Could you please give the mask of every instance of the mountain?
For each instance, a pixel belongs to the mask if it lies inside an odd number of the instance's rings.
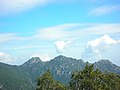
[[[19,66],[21,70],[29,76],[33,81],[34,82],[36,78],[37,77],[41,74],[43,70],[42,70],[45,65],[45,62],[42,62],[40,58],[38,57],[34,57],[30,59],[26,62]]]
[[[119,67],[108,60],[101,60],[99,61],[94,63],[95,68],[97,68],[102,71],[104,72],[108,72],[120,74],[120,67]]]
[[[78,60],[73,58],[67,57],[60,55],[51,60],[47,62],[42,62],[40,58],[38,57],[34,57],[30,59],[26,62],[19,66],[14,65],[10,65],[2,63],[0,63],[0,88],[2,85],[3,90],[34,90],[36,86],[36,79],[45,72],[49,69],[51,72],[53,76],[56,80],[58,80],[63,83],[66,84],[70,81],[71,74],[76,71],[79,70],[83,70],[85,65],[86,65],[86,62],[85,62],[81,59]],[[114,64],[108,60],[101,60],[99,61],[94,63],[95,68],[96,68],[104,72],[112,72],[120,75],[120,67]]]
[[[61,56],[56,57],[50,61],[46,64],[48,70],[49,68],[52,73],[53,77],[57,80],[62,82],[63,83],[67,84],[69,82],[71,74],[75,71],[78,70],[82,70],[84,68],[85,62],[83,60],[79,60],[68,57],[63,56],[59,55]]]

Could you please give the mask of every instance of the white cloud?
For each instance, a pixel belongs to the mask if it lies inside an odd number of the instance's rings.
[[[85,28],[84,29],[86,33],[93,34],[95,35],[96,33],[97,35],[110,34],[119,33],[120,31],[120,23],[114,23],[108,24],[102,23],[104,24],[91,24],[89,27]]]
[[[39,34],[35,35],[36,38],[39,38],[45,40],[55,40],[63,38],[66,38],[70,35],[68,30],[70,30],[72,28],[79,26],[79,24],[61,24],[63,25],[58,25],[46,28],[44,28],[40,29],[37,33]]]
[[[23,40],[30,40],[34,38],[32,37],[26,37],[18,36],[18,34],[16,33],[0,33],[0,43],[3,42],[11,41],[16,40],[14,41]]]
[[[51,59],[50,55],[48,54],[35,54],[31,56],[34,57],[39,57],[42,61],[47,62],[45,61],[50,61]]]
[[[14,40],[18,41],[19,40],[65,40],[77,38],[87,35],[98,35],[109,34],[120,33],[120,24],[118,23],[114,24],[110,23],[112,24],[98,24],[92,23],[94,24],[89,24],[73,23],[69,23],[67,24],[63,24],[50,27],[39,29],[36,33],[36,34],[29,37],[26,37],[20,36],[16,33],[1,33],[0,36],[0,42],[2,42]]]
[[[0,42],[2,42],[12,40],[16,38],[16,34],[14,33],[4,33],[0,34]]]
[[[28,48],[29,50],[31,47],[34,52],[34,50],[33,49],[40,48],[43,50],[44,48],[49,47],[49,50],[45,51],[48,52],[52,52],[52,42],[56,41],[55,44],[56,49],[58,53],[60,53],[64,52],[64,54],[68,54],[67,50],[68,51],[71,50],[71,51],[77,50],[74,48],[77,48],[78,51],[76,52],[80,53],[84,50],[79,48],[81,44],[81,48],[83,48],[84,44],[86,41],[86,40],[97,36],[106,34],[110,35],[114,37],[118,40],[120,37],[120,25],[119,23],[103,24],[105,23],[99,24],[94,23],[90,24],[86,24],[74,23],[72,24],[63,24],[46,28],[43,28],[39,30],[36,34],[29,37],[19,37],[18,34],[14,33],[1,33],[0,36],[0,40],[1,50],[4,51],[8,49],[21,50],[19,49],[23,50]],[[117,42],[120,42],[120,40],[118,41],[115,40],[106,35],[99,40],[99,38],[91,41],[92,42],[89,42],[86,48],[85,53],[85,57],[97,56],[97,58],[98,58],[102,57],[101,52],[106,51],[106,48],[108,48],[119,43]],[[77,46],[73,45],[70,43],[71,41],[75,42],[74,45],[77,41],[78,43],[78,45]],[[11,44],[12,43],[6,44],[7,42],[12,40],[14,40],[15,41]],[[19,40],[23,40],[22,43],[23,45],[20,44],[21,42],[19,44]],[[44,40],[45,43],[41,43],[41,40]],[[49,56],[47,60],[46,58],[45,61],[49,60]],[[45,40],[50,40],[46,42]],[[11,45],[14,43],[15,43],[15,45]],[[27,42],[24,40],[28,40]],[[37,55],[35,56],[39,56],[41,55]],[[5,42],[6,40],[6,43],[3,43]],[[86,53],[87,51],[88,53],[88,54]],[[117,32],[117,37],[116,35]],[[106,38],[108,39],[103,39]],[[54,41],[49,41],[52,40]],[[30,44],[33,43],[35,44]],[[70,49],[69,47],[70,44]],[[57,45],[56,43],[57,41]],[[72,53],[74,52],[70,52]],[[25,45],[26,44],[28,45]],[[40,45],[42,46],[39,46]],[[46,56],[47,58],[47,55]]]
[[[0,12],[1,14],[5,14],[10,13],[23,11],[34,7],[38,5],[43,5],[50,2],[52,0],[0,0]]]
[[[107,35],[105,35],[101,37],[91,41],[88,41],[87,46],[88,47],[98,48],[99,47],[103,47],[107,45],[116,44],[118,42],[114,40]]]
[[[110,50],[109,51],[110,47],[112,47],[120,42],[118,41],[113,39],[107,35],[105,35],[101,37],[90,41],[88,41],[86,48],[83,53],[82,57],[86,59],[90,60],[90,62],[95,62],[93,61],[99,60],[103,58],[105,58],[101,55],[105,52],[109,52]],[[114,58],[114,55],[113,56]]]
[[[7,63],[11,63],[16,61],[16,57],[12,57],[12,56],[6,53],[0,51],[0,62]]]
[[[0,15],[5,15],[10,13],[13,14],[11,13],[16,13],[28,10],[37,6],[43,6],[50,3],[58,3],[71,2],[72,1],[73,2],[72,0],[0,0]],[[74,3],[76,1],[77,1],[79,0],[74,0]]]
[[[14,50],[21,50],[30,49],[43,48],[43,46],[37,45],[27,45],[21,46],[21,45],[18,47],[11,47],[7,49]]]
[[[39,34],[37,34],[37,37],[41,39],[45,40],[49,39],[47,40],[52,40],[61,38],[65,37],[65,32],[63,31],[64,30],[56,27],[52,27],[54,28],[49,28],[41,29],[39,32]]]
[[[119,23],[115,24],[103,24],[105,23],[101,24],[102,23],[98,24],[94,24],[96,23],[90,24],[84,24],[76,23],[72,23],[70,24],[63,24],[59,25],[46,28],[44,28],[40,29],[34,37],[37,38],[44,40],[59,40],[57,39],[61,40],[59,39],[63,40],[67,38],[74,38],[78,37],[77,38],[81,36],[90,35],[99,35],[108,34],[119,33],[120,31],[120,25]]]
[[[73,42],[71,41],[66,41],[60,40],[62,41],[56,41],[55,44],[56,50],[59,54],[60,53],[64,52],[67,47]]]
[[[96,8],[91,11],[91,14],[94,15],[102,15],[110,13],[112,13],[112,12],[117,10],[120,11],[120,5],[107,5],[105,6],[101,6]]]

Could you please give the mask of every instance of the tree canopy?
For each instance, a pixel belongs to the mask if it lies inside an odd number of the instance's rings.
[[[94,65],[93,64],[91,65],[87,64],[83,70],[81,71],[76,72],[72,74],[71,79],[71,81],[70,81],[68,86],[67,89],[66,88],[64,85],[59,82],[54,80],[49,70],[45,73],[39,78],[38,78],[37,82],[38,80],[37,84],[37,88],[36,90],[120,90],[120,75],[119,75],[112,73],[104,73],[98,70],[99,69],[94,69]]]
[[[89,65],[87,64],[84,69],[84,70],[74,73],[71,78],[70,85],[69,85],[71,90],[114,90],[112,89],[116,90],[120,90],[120,76],[112,73],[104,73],[100,71],[97,69],[95,71],[93,63],[92,65]]]
[[[59,82],[54,80],[49,70],[43,74],[40,78],[38,78],[37,82],[37,86],[36,90],[66,90],[64,86],[65,85],[63,85]]]

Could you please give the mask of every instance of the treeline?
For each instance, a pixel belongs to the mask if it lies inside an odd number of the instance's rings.
[[[36,90],[120,90],[120,75],[119,75],[112,73],[104,73],[98,70],[99,69],[94,69],[94,65],[88,65],[88,63],[82,71],[79,71],[72,74],[71,79],[71,80],[67,86],[66,86],[58,81],[55,81],[49,70],[42,75],[42,76],[37,79],[37,86]]]

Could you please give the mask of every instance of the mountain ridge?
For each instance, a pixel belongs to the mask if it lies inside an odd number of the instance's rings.
[[[4,90],[10,90],[16,90],[16,86],[17,88],[17,90],[35,90],[36,84],[36,79],[40,76],[45,72],[48,70],[50,70],[54,78],[59,81],[65,84],[67,84],[70,80],[71,74],[76,71],[79,70],[83,70],[85,66],[88,62],[85,62],[81,59],[77,59],[69,57],[63,56],[64,55],[60,55],[56,57],[47,62],[43,62],[39,57],[33,57],[21,65],[17,66],[18,65],[12,65],[1,63],[0,64],[0,72],[2,72],[2,74],[0,74],[0,81],[0,85],[2,85],[8,83],[5,87],[4,85]],[[100,61],[93,63],[96,69],[98,69],[104,72],[110,72],[115,73],[120,75],[120,67],[114,64],[108,60],[100,60]],[[14,82],[11,82],[12,78]],[[14,75],[15,77],[15,78],[13,77]],[[17,82],[19,83],[14,83]],[[90,62],[89,64],[91,64]],[[7,88],[9,87],[11,88]],[[9,78],[6,78],[7,77]],[[19,79],[20,78],[22,79]],[[22,88],[23,87],[25,88]]]

